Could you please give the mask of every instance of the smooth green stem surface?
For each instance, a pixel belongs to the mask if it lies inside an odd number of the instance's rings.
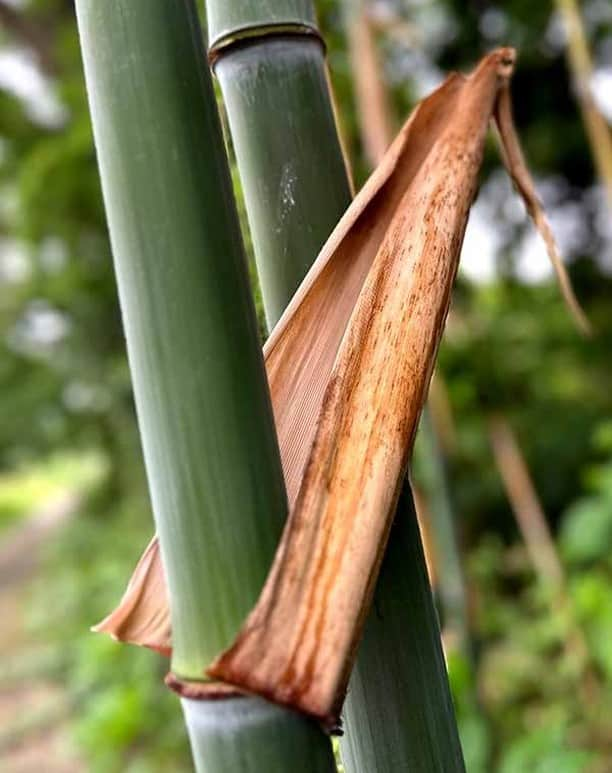
[[[282,709],[256,697],[246,697],[217,701],[196,701],[182,698],[183,710],[194,748],[197,773],[309,773],[335,770],[329,744],[325,746],[320,743],[321,731],[317,724],[295,713]]]
[[[213,47],[217,42],[226,38],[239,38],[245,35],[249,35],[255,30],[266,31],[273,27],[308,27],[316,29],[316,22],[314,10],[311,0],[244,0],[216,0],[212,2],[206,2],[209,45]]]
[[[229,643],[262,587],[286,514],[286,502],[247,273],[213,93],[201,45],[199,27],[190,3],[169,3],[165,0],[78,0],[79,22],[91,108],[141,434],[153,506],[170,591],[173,629],[173,670],[182,677],[202,679],[204,667]]]
[[[232,640],[262,588],[286,515],[286,497],[252,298],[210,74],[204,56],[198,19],[192,0],[76,0],[77,11],[90,105],[150,492],[168,586],[173,630],[172,671],[186,679],[203,679],[206,666]],[[291,770],[298,755],[318,760],[310,769],[326,773],[335,769],[329,740],[307,720],[277,709],[270,711],[261,700],[249,715],[260,719],[234,734],[242,756],[226,747],[227,758],[219,751],[214,767],[208,767],[206,744],[192,734],[192,746],[199,769],[225,772]],[[293,733],[296,741],[291,750],[280,738],[287,724],[304,724]],[[276,742],[277,767],[267,767],[266,744]]]
[[[268,326],[272,327],[278,319],[350,200],[351,194],[337,133],[326,81],[323,48],[316,39],[295,36],[288,38],[270,38],[228,51],[216,63],[215,72],[220,82],[242,184]]]

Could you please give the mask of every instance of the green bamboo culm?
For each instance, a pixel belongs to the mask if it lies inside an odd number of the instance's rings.
[[[281,28],[292,30],[300,28],[317,33],[316,19],[311,0],[276,0],[272,3],[263,3],[259,0],[219,0],[215,3],[208,5],[206,9],[209,35],[209,46],[213,50],[237,40],[242,40],[248,37],[261,37],[274,32]]]
[[[342,759],[347,772],[389,773],[396,771],[421,773],[464,770],[447,683],[439,676],[446,673],[437,618],[435,614],[410,486],[406,484],[403,488],[376,590],[372,610],[367,620],[356,666],[351,679],[345,710],[347,733],[341,740]]]
[[[311,3],[304,0],[280,0],[274,4],[273,16],[268,16],[270,4],[244,0],[207,0],[208,31],[215,73],[222,89],[243,189],[267,323],[270,328],[275,324],[312,263],[314,258],[350,201],[351,193],[337,132],[327,84],[323,45],[314,25],[314,15]]]
[[[76,0],[86,79],[150,492],[168,585],[173,631],[172,671],[183,680],[202,680],[206,665],[231,641],[262,588],[286,517],[286,497],[245,259],[209,71],[205,61],[198,18],[193,0]],[[335,769],[329,741],[313,722],[253,697],[221,701],[183,700],[197,771],[208,773],[311,771],[329,773]]]
[[[216,701],[189,700],[184,698],[182,702],[197,773],[336,773],[336,767],[329,738],[325,737],[316,724],[296,713],[288,711],[258,698],[245,698]]]
[[[249,8],[242,17],[230,15],[236,26],[234,30],[223,13],[233,5],[227,0],[207,0],[208,24],[214,67],[220,84],[241,179],[268,324],[274,325],[320,248],[350,202],[350,186],[335,123],[325,69],[324,49],[315,35],[303,31],[301,22],[313,18],[310,3],[278,2],[275,8],[302,8],[303,18],[295,14],[292,32],[285,23],[274,30],[274,20],[266,17],[266,4],[242,1],[237,8]],[[346,773],[421,773],[460,773],[464,767],[442,650],[436,613],[428,582],[410,488],[406,482],[391,539],[393,543],[385,559],[376,591],[375,606],[369,617],[345,705],[345,735],[340,741]]]

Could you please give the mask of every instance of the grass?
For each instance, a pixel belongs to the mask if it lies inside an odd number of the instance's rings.
[[[86,453],[56,453],[41,461],[24,465],[14,470],[0,474],[0,534],[21,519],[26,519],[55,498],[68,490],[78,494],[90,489],[100,482],[107,472],[108,464],[99,453],[91,451]]]

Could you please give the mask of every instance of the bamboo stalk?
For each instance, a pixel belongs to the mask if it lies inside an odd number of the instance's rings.
[[[610,208],[612,208],[612,134],[609,126],[597,106],[593,97],[591,83],[593,72],[591,56],[579,8],[575,0],[556,0],[556,4],[565,26],[567,38],[567,57],[573,77],[577,97],[595,165],[599,177],[605,188]]]
[[[278,320],[351,198],[351,190],[336,128],[327,82],[323,45],[315,26],[310,0],[284,0],[272,5],[246,1],[208,0],[207,7],[211,59],[223,94],[243,189],[268,327],[272,328]]]
[[[214,701],[182,699],[183,710],[190,737],[197,773],[317,773],[335,773],[336,768],[329,741],[321,732],[319,727],[296,712],[291,712],[257,698],[243,698]]]
[[[333,771],[334,765],[329,742],[312,722],[237,691],[203,683],[203,670],[215,653],[230,640],[263,584],[286,513],[287,502],[246,267],[211,82],[204,58],[194,3],[162,0],[77,0],[77,12],[89,97],[149,486],[168,587],[172,622],[174,684],[180,686],[197,771]]]
[[[513,431],[506,419],[498,414],[488,418],[488,432],[496,464],[531,561],[537,573],[543,581],[557,588],[563,584],[563,572],[546,518]]]
[[[300,279],[350,198],[350,188],[329,103],[322,48],[314,40],[260,38],[235,50],[227,49],[215,57],[215,72],[220,81],[244,192],[268,322],[272,325],[293,294],[296,276]],[[458,770],[459,748],[439,640],[436,615],[423,566],[424,562],[409,486],[405,486],[393,539],[397,545],[389,551],[378,586],[375,604],[389,610],[382,620],[376,609],[370,616],[345,708],[346,736],[342,739],[343,756],[346,743],[366,744],[379,768],[368,765],[361,770],[421,769],[433,759],[444,760],[445,770]],[[285,195],[282,175],[289,164],[296,172],[290,202]],[[280,196],[293,205],[279,211],[269,205]],[[405,572],[405,549],[414,556],[413,571]],[[357,758],[350,755],[344,760],[348,770],[357,770]],[[217,4],[208,0],[209,24],[215,19]],[[378,730],[364,735],[364,723]],[[218,37],[213,22],[211,32],[212,45]],[[420,672],[415,682],[414,668],[418,661]],[[419,621],[409,619],[414,608]],[[395,768],[387,767],[390,758],[395,761]]]
[[[564,573],[547,519],[514,431],[503,414],[498,413],[488,417],[487,423],[489,437],[497,468],[529,557],[537,578],[552,591],[551,604],[553,612],[561,612],[569,621],[569,629],[565,645],[566,650],[578,658],[580,666],[577,693],[587,713],[599,693],[600,687],[586,638],[575,616]]]

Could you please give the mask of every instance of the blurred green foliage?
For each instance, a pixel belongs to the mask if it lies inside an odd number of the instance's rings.
[[[531,167],[541,184],[545,202],[566,236],[562,241],[577,291],[598,334],[587,341],[576,333],[552,282],[524,283],[517,271],[529,225],[516,208],[492,143],[487,152],[480,202],[496,242],[496,281],[479,285],[460,278],[440,359],[456,423],[457,442],[451,466],[452,489],[473,611],[474,667],[452,653],[449,662],[469,771],[566,773],[612,770],[611,694],[612,678],[612,382],[611,236],[602,193],[594,178],[590,154],[572,95],[558,23],[551,3],[438,0],[382,0],[373,5],[391,28],[401,19],[416,32],[412,40],[380,31],[380,49],[397,116],[401,116],[450,68],[468,69],[483,52],[503,42],[516,45],[521,52],[513,87],[517,120]],[[5,24],[1,37],[6,50],[27,63],[26,80],[39,79],[49,107],[15,86],[0,89],[0,504],[12,517],[39,504],[24,483],[23,470],[46,469],[50,481],[57,454],[95,455],[105,475],[89,482],[76,517],[46,548],[44,568],[28,592],[27,629],[32,642],[45,642],[44,668],[70,692],[72,730],[91,771],[177,771],[190,769],[177,700],[161,684],[166,664],[155,654],[120,646],[87,630],[114,605],[152,528],[85,94],[71,0],[34,0],[12,10],[22,25]],[[567,599],[561,606],[535,576],[522,545],[487,444],[486,417],[501,410],[515,430],[556,539],[567,576]],[[359,184],[365,176],[339,0],[319,0],[318,5],[344,134]],[[582,4],[597,62],[612,67],[612,12],[607,4],[589,0]],[[587,665],[571,644],[578,629],[589,647]]]
[[[87,769],[101,773],[112,771],[187,771],[191,769],[178,700],[162,684],[167,669],[165,661],[153,652],[120,645],[108,638],[89,633],[89,627],[100,620],[115,604],[139,550],[150,529],[148,510],[142,496],[124,499],[110,511],[107,505],[99,511],[95,502],[86,501],[80,514],[58,541],[48,547],[44,572],[33,584],[27,623],[32,638],[52,646],[59,655],[54,665],[56,679],[66,686],[73,700],[73,722],[75,739],[88,763]]]

